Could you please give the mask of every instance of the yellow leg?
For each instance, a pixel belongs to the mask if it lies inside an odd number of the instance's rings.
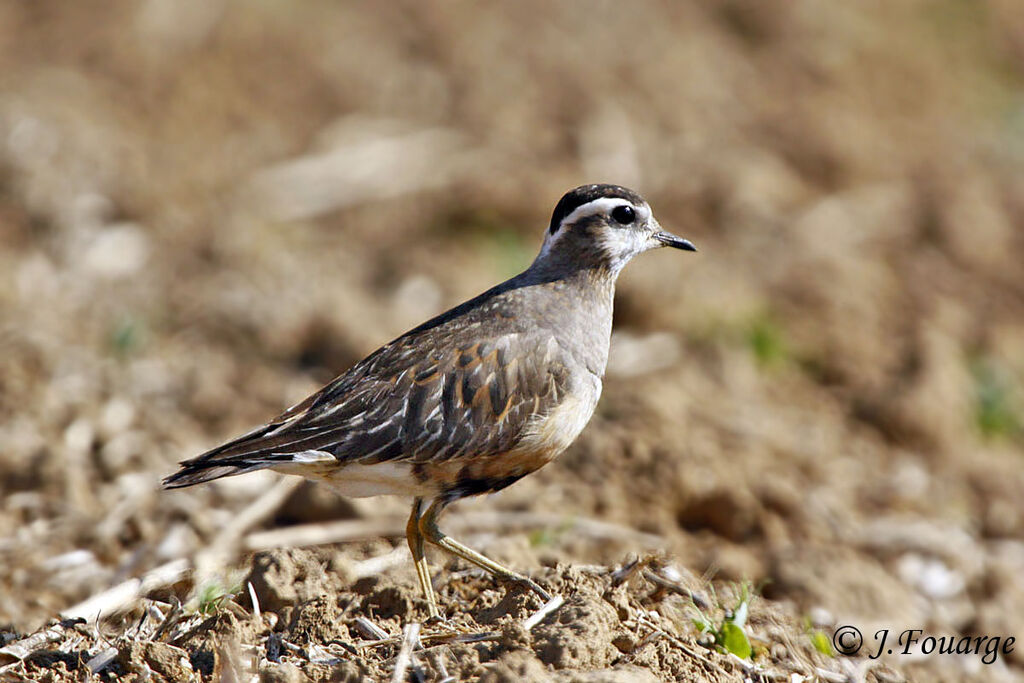
[[[439,499],[435,499],[423,514],[419,516],[419,529],[421,537],[454,555],[463,559],[485,570],[501,580],[517,584],[528,588],[536,593],[545,601],[551,600],[551,595],[529,578],[506,568],[474,550],[445,535],[437,526],[437,518],[445,504]]]
[[[422,506],[422,499],[416,498],[413,503],[412,509],[407,525],[407,539],[420,585],[427,602],[429,618],[435,620],[440,618],[437,602],[433,589],[428,566],[424,552],[424,539],[420,529],[420,518]]]

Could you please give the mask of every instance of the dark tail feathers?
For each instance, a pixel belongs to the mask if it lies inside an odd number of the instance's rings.
[[[167,489],[182,488],[229,476],[233,476],[274,466],[281,463],[272,461],[241,461],[233,463],[220,462],[216,461],[203,462],[183,461],[179,471],[162,479],[162,488]]]

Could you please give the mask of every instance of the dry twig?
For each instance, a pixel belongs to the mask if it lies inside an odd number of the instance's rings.
[[[453,534],[487,530],[492,531],[516,531],[555,527],[597,540],[625,540],[650,548],[660,547],[665,543],[662,537],[615,524],[587,518],[569,518],[554,514],[501,511],[475,511],[471,517],[452,516],[446,523]],[[404,537],[406,521],[403,517],[367,520],[348,520],[319,524],[298,525],[248,534],[244,541],[245,549],[252,551],[266,550],[281,547],[298,547],[386,537]]]
[[[460,644],[468,644],[496,640],[500,639],[500,633],[493,631],[470,633],[450,631],[438,633],[420,635],[420,643],[422,648],[427,649],[435,646],[455,643]],[[359,650],[391,645],[401,644],[402,636],[394,636],[355,645]]]
[[[253,609],[253,615],[257,624],[261,623],[262,620],[261,609],[257,594],[251,581],[247,581],[247,587]]]
[[[140,598],[152,591],[177,582],[185,576],[189,568],[189,562],[184,559],[177,559],[154,568],[141,577],[128,580],[89,598],[62,612],[64,618],[70,619],[83,618],[88,624],[98,620],[101,614],[112,614],[130,607]]]
[[[171,608],[151,638],[154,641],[160,641],[164,634],[179,623],[183,615],[181,602],[174,596]]]
[[[623,565],[611,573],[611,582],[612,586],[618,586],[629,580],[636,572],[645,567],[650,561],[650,556],[641,559],[635,555],[631,555]]]
[[[372,622],[368,619],[360,616],[353,621],[356,628],[366,637],[376,639],[376,641],[389,640],[391,639],[388,633]]]
[[[116,647],[107,647],[88,660],[86,666],[91,674],[95,675],[103,669],[117,657],[118,651]]]
[[[432,661],[438,673],[439,683],[455,683],[456,679],[448,673],[445,663],[445,656],[443,651],[439,651],[433,654]]]
[[[391,683],[401,683],[405,678],[406,672],[411,662],[413,650],[417,646],[420,629],[420,624],[415,622],[407,624],[404,628],[401,646],[396,661]]]
[[[31,635],[8,645],[0,649],[0,666],[15,662],[24,660],[33,653],[47,646],[48,644],[62,640],[64,636],[63,630],[57,626]]]
[[[559,595],[555,595],[538,610],[523,622],[523,626],[528,630],[531,630],[540,623],[548,616],[557,610],[564,604],[564,598]]]
[[[671,580],[655,572],[648,570],[644,570],[641,575],[647,580],[659,587],[670,592],[677,594],[689,599],[700,609],[707,609],[711,606],[703,597],[691,591],[681,584]]]

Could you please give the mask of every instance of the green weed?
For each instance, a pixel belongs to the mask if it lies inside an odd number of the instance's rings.
[[[693,619],[693,624],[703,633],[711,637],[716,645],[721,651],[731,653],[743,659],[749,659],[753,651],[750,641],[746,633],[745,628],[752,596],[752,588],[750,582],[745,582],[739,586],[739,598],[734,607],[730,608],[723,608],[724,614],[722,621],[716,625],[712,619],[702,611],[698,610],[698,616]]]
[[[139,320],[132,316],[125,315],[109,331],[108,342],[115,355],[120,356],[128,356],[139,348],[143,342],[143,325]]]
[[[790,354],[785,341],[782,327],[769,315],[763,314],[754,318],[748,325],[745,332],[746,342],[758,363],[762,367],[770,367],[779,365],[788,359]]]
[[[242,585],[238,584],[226,589],[219,580],[212,580],[201,587],[196,596],[197,604],[197,611],[203,615],[210,616],[217,613],[240,592]]]
[[[1019,436],[1024,430],[1021,414],[1015,400],[1014,389],[1010,374],[1005,368],[991,358],[980,357],[971,362],[970,367],[974,382],[974,422],[984,438],[1009,437]]]
[[[553,528],[541,528],[529,533],[528,540],[531,547],[541,547],[551,545],[555,543],[568,531],[572,528],[574,522],[570,519],[566,519],[557,526]]]
[[[820,653],[828,657],[833,657],[835,656],[829,636],[819,629],[814,628],[809,617],[804,617],[804,628],[810,640],[813,647]]]

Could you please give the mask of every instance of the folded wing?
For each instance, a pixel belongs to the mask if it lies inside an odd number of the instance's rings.
[[[568,374],[561,359],[562,350],[550,334],[521,332],[498,335],[459,346],[445,326],[417,330],[383,347],[317,393],[256,430],[183,463],[180,470],[163,481],[166,488],[176,488],[249,471],[288,464],[335,462],[369,464],[387,461],[437,462],[461,457],[497,455],[513,448],[525,435],[533,415],[545,415],[556,406],[567,390]]]

